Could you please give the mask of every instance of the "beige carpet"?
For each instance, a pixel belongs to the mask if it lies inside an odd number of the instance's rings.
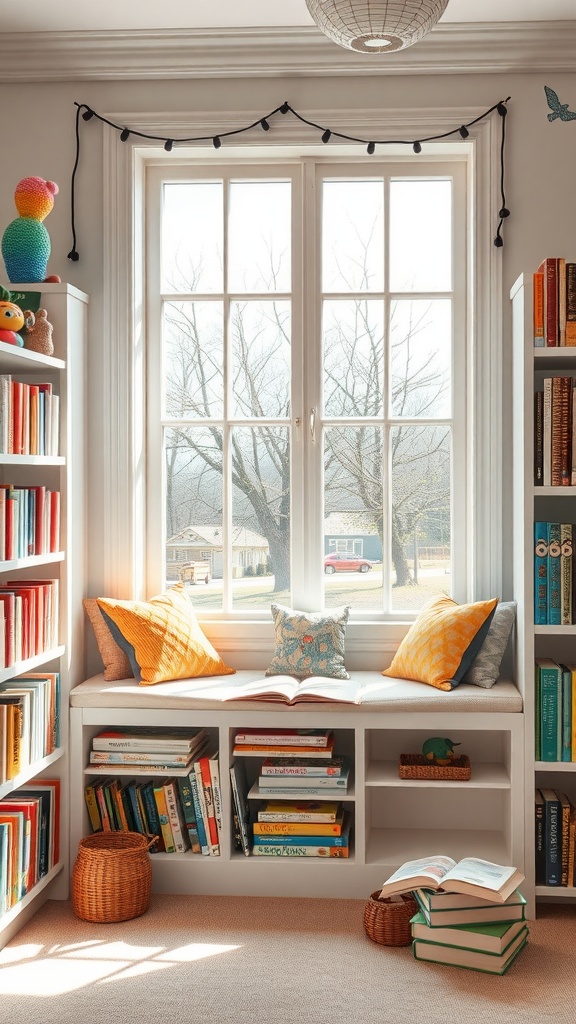
[[[48,902],[0,954],[0,1020],[5,1024],[35,1020],[40,1024],[140,1024],[203,1022],[218,1024],[418,1024],[568,1024],[576,1019],[576,907],[548,905],[540,909],[538,921],[532,923],[529,945],[504,977],[415,962],[409,947],[384,947],[369,941],[363,930],[363,901],[336,900],[153,896],[149,912],[131,922],[98,926],[76,919],[69,903]]]

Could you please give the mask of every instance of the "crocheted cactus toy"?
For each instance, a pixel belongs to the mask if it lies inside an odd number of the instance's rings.
[[[50,236],[42,222],[51,211],[54,204],[54,196],[60,191],[55,183],[39,177],[29,177],[21,180],[15,190],[15,203],[19,216],[8,225],[3,234],[1,246],[7,275],[10,282],[43,282],[46,277],[47,264],[51,250]]]

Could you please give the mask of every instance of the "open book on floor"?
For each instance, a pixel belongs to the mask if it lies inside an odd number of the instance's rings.
[[[406,862],[386,880],[379,895],[384,897],[420,889],[443,890],[447,892],[464,893],[470,896],[477,896],[493,902],[504,903],[524,879],[525,875],[513,866],[505,866],[477,858],[468,857],[456,862],[451,858],[440,854]]]

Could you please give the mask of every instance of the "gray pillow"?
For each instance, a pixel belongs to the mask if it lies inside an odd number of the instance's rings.
[[[501,664],[513,626],[516,612],[516,602],[502,602],[497,605],[488,631],[481,648],[471,666],[460,682],[473,684],[486,688],[491,687],[498,679]]]

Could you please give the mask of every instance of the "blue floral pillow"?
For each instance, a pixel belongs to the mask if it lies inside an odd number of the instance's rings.
[[[345,634],[350,608],[346,607],[335,609],[331,612],[307,613],[272,603],[271,610],[275,627],[275,653],[266,675],[284,674],[303,679],[314,675],[332,678],[349,679],[344,662]]]

